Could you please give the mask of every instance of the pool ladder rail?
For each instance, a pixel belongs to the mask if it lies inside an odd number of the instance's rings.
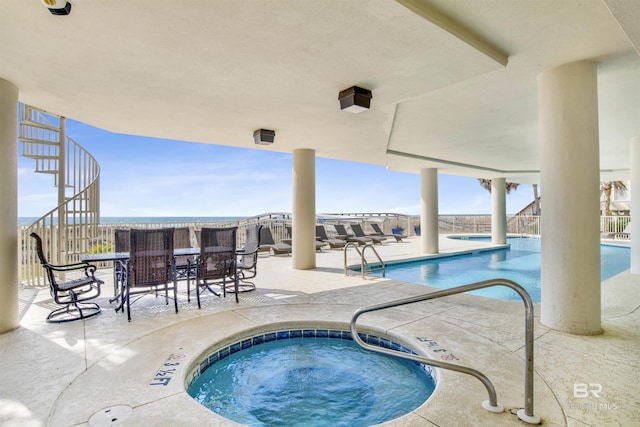
[[[355,248],[358,253],[361,261],[361,268],[362,278],[365,278],[366,273],[376,270],[382,270],[382,277],[385,277],[386,271],[386,265],[372,244],[364,244],[361,251],[357,242],[350,242],[345,245],[343,250],[344,256],[344,271],[347,276],[349,270],[347,263],[347,257],[348,249],[351,247]],[[369,265],[364,254],[369,247],[372,250],[378,260],[375,267]]]
[[[445,362],[418,355],[406,353],[391,349],[370,345],[363,341],[358,334],[356,323],[359,317],[366,313],[434,299],[484,288],[496,286],[506,286],[516,291],[523,300],[525,308],[525,367],[524,390],[525,400],[523,408],[517,410],[517,415],[520,420],[530,424],[540,424],[541,419],[533,414],[533,406],[534,385],[533,376],[533,360],[534,354],[533,341],[534,323],[533,304],[529,295],[523,287],[512,281],[505,279],[491,279],[426,294],[360,308],[353,314],[350,324],[351,333],[353,338],[361,347],[373,351],[400,357],[421,363],[471,375],[480,380],[486,388],[490,399],[482,402],[482,407],[491,412],[500,413],[504,411],[503,406],[497,403],[497,398],[495,388],[490,380],[482,373],[474,369],[460,365]]]

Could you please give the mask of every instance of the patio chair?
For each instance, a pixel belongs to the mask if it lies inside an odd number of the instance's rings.
[[[238,292],[247,292],[255,289],[255,284],[247,279],[255,278],[257,274],[257,266],[260,241],[260,231],[263,226],[261,225],[257,225],[246,228],[246,239],[245,246],[238,251],[237,266],[239,283],[238,284]],[[227,288],[227,292],[233,292],[236,290],[231,290]]]
[[[189,279],[190,272],[195,273],[195,262],[192,256],[175,256],[176,280]],[[174,249],[190,248],[192,247],[191,243],[190,230],[188,227],[179,227],[174,229]]]
[[[335,239],[329,238],[323,225],[316,225],[316,239],[317,239],[328,244],[331,249],[338,248],[342,248],[346,245],[347,241],[342,239]]]
[[[326,243],[318,239],[317,240],[317,235],[316,238],[315,245],[316,251],[322,251],[322,248],[327,245],[326,244]],[[292,227],[290,226],[286,226],[287,234],[288,232],[289,237],[292,237]],[[292,239],[283,239],[283,243],[290,244],[292,243]]]
[[[50,312],[46,319],[47,323],[62,323],[89,318],[97,315],[101,312],[100,305],[89,301],[98,297],[101,291],[100,287],[104,282],[95,277],[96,266],[83,262],[65,265],[54,265],[49,263],[44,253],[42,240],[39,235],[34,232],[29,235],[36,241],[36,251],[42,266],[45,270],[50,287],[50,291],[55,303],[63,306]],[[56,272],[66,273],[75,272],[82,272],[83,276],[60,283],[56,280]]]
[[[159,290],[164,290],[165,296],[165,302],[168,306],[170,289],[173,294],[175,312],[178,313],[177,294],[177,287],[173,254],[174,228],[162,228],[160,229],[131,229],[130,234],[130,255],[126,271],[126,283],[123,295],[123,304],[126,303],[128,320],[131,321],[131,304],[148,294],[153,293],[157,295]],[[136,297],[132,302],[132,295]]]
[[[231,227],[227,228],[202,228],[201,233],[200,254],[198,259],[196,277],[196,292],[198,304],[198,308],[201,308],[201,291],[209,291],[218,297],[221,295],[211,287],[219,284],[223,292],[224,297],[226,297],[227,280],[233,280],[234,291],[236,302],[239,302],[238,293],[238,279],[236,253],[236,243],[237,227]]]
[[[373,241],[367,237],[358,237],[354,235],[348,234],[344,225],[339,224],[335,224],[334,227],[337,233],[340,238],[345,240],[348,242],[355,242],[360,245],[364,245]]]
[[[375,235],[382,236],[387,236],[380,228],[380,226],[376,223],[371,223],[371,226],[374,231]],[[405,238],[408,236],[401,234],[403,233],[396,233],[392,231],[391,237],[395,238],[396,242],[401,242],[403,238]]]
[[[364,232],[360,224],[352,224],[351,227],[356,237],[361,238],[368,238],[372,240],[374,244],[381,244],[385,239],[386,241],[386,237],[382,236],[375,236],[371,235],[367,236]]]
[[[263,250],[272,251],[274,255],[286,254],[286,255],[290,254],[292,250],[292,246],[290,244],[282,243],[275,243],[270,228],[265,226],[261,228],[260,235],[260,241],[259,250]]]
[[[113,262],[114,272],[114,297],[108,301],[111,303],[117,301],[122,293],[121,291],[124,286],[126,262],[117,260]],[[130,248],[130,231],[127,229],[114,229],[114,244],[116,253],[123,252],[129,252]]]

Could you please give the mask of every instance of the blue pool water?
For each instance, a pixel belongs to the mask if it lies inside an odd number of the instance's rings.
[[[241,350],[211,364],[187,389],[188,393],[201,404],[224,417],[249,426],[364,427],[390,420],[406,414],[423,404],[433,392],[436,383],[420,364],[364,350],[350,339],[324,338],[291,338],[263,343]]]
[[[440,288],[448,288],[490,279],[501,278],[512,280],[521,285],[527,290],[534,302],[540,302],[540,238],[508,238],[507,242],[511,248],[426,260],[387,265],[385,277],[412,283],[422,284]],[[601,245],[601,280],[605,280],[630,268],[630,248],[624,247]],[[500,299],[517,300],[521,299],[516,292],[503,286],[499,286],[471,292],[470,293]],[[489,238],[471,238],[478,240],[489,240]]]

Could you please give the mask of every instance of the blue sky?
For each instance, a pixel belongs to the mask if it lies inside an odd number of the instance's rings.
[[[292,155],[287,153],[116,134],[68,119],[67,134],[91,153],[101,165],[101,216],[249,216],[276,211],[290,212],[292,203],[291,177]],[[418,215],[420,200],[420,175],[387,171],[385,167],[358,163],[316,158],[316,209],[318,213],[349,212],[389,212]],[[491,196],[475,179],[441,174],[439,178],[439,209],[441,214],[487,214],[491,212]],[[56,206],[57,195],[52,176],[33,173],[35,162],[19,156],[19,185],[18,216],[40,216]],[[507,197],[507,213],[515,213],[533,200],[531,185],[522,185]]]

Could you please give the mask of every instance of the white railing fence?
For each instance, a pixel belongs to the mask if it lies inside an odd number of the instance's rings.
[[[291,215],[287,213],[270,213],[244,219],[206,222],[198,221],[189,222],[119,223],[99,224],[86,249],[87,253],[110,252],[114,250],[114,230],[119,229],[177,227],[189,227],[192,232],[192,244],[196,246],[195,231],[205,227],[217,227],[238,226],[238,246],[243,246],[246,239],[246,230],[249,226],[261,224],[270,228],[276,244],[289,237],[286,227],[291,225]],[[365,232],[373,232],[370,224],[376,222],[386,234],[391,234],[393,228],[402,228],[403,233],[410,236],[416,236],[415,227],[419,226],[419,216],[411,216],[396,214],[327,214],[318,216],[318,224],[323,224],[329,236],[336,236],[333,224],[342,224],[347,226],[354,223],[362,225]],[[491,232],[491,215],[441,215],[439,219],[440,234],[487,234]],[[35,248],[29,235],[31,228],[21,225],[18,230],[20,246],[23,286],[47,286],[45,279],[41,275],[41,270],[35,254]],[[508,234],[540,236],[540,216],[522,215],[508,216],[507,227]],[[627,216],[601,217],[601,229],[603,233],[622,232],[631,219]],[[57,233],[59,229],[53,220],[38,230],[43,238],[46,252],[56,248],[49,247],[57,240],[51,238],[52,234]],[[68,233],[81,232],[79,228],[69,227]],[[108,267],[111,263],[106,263],[98,267]]]

